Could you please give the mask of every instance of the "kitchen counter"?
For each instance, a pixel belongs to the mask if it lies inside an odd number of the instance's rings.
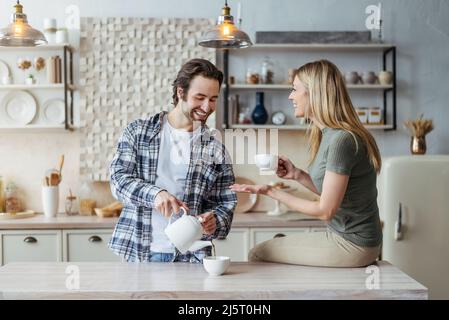
[[[371,271],[364,268],[322,268],[270,263],[232,263],[224,275],[217,277],[209,276],[200,264],[176,263],[145,263],[95,262],[73,263],[51,262],[12,263],[0,268],[0,298],[5,299],[249,299],[427,299],[429,293],[426,288],[389,263],[382,261],[377,264],[378,269]],[[366,283],[378,272],[379,288],[368,289]],[[77,288],[77,281],[72,281],[79,274],[79,283]]]
[[[61,214],[54,218],[48,218],[41,214],[37,214],[36,216],[27,218],[19,219],[0,220],[0,230],[35,229],[113,229],[118,221],[118,217],[110,218],[103,218],[96,216],[69,216]],[[293,227],[323,227],[327,224],[324,221],[312,219],[305,215],[297,213],[289,213],[279,216],[269,216],[263,212],[253,212],[242,214],[234,214],[232,228],[245,227]]]

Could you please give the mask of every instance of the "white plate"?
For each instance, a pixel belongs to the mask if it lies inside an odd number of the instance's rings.
[[[1,117],[9,124],[16,125],[25,125],[30,123],[34,118],[36,114],[37,107],[35,99],[32,95],[25,91],[10,91],[3,99],[0,108]]]
[[[8,66],[4,61],[0,60],[0,81],[3,81],[4,78],[10,76],[10,71]],[[2,82],[1,84],[3,84]]]
[[[254,194],[238,192],[236,193],[237,197],[237,205],[234,212],[237,213],[244,213],[252,209],[255,204],[257,200],[257,194]],[[255,183],[251,180],[246,178],[240,177],[236,177],[235,179],[235,183],[238,184],[249,184],[253,185]]]
[[[46,121],[47,122],[53,124],[59,124],[64,123],[65,119],[65,105],[64,100],[60,99],[52,99],[47,101],[46,101],[43,106],[43,116]]]

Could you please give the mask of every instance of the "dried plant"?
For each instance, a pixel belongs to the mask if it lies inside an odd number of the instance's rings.
[[[423,137],[434,129],[433,122],[431,119],[423,119],[423,114],[421,114],[419,118],[415,120],[410,120],[404,121],[404,124],[411,134],[416,137]]]

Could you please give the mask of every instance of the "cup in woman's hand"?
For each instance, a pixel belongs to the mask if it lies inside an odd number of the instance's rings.
[[[275,174],[277,170],[278,166],[278,156],[269,154],[256,154],[254,160],[256,165],[259,169],[260,174],[263,175],[268,175]]]

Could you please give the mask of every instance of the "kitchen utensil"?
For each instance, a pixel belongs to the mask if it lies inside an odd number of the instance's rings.
[[[7,213],[0,213],[0,220],[17,219],[19,219],[31,217],[35,216],[36,214],[34,211],[30,210],[25,210],[27,211],[18,212],[13,214]]]
[[[50,178],[50,184],[51,186],[55,186],[59,185],[60,181],[60,177],[59,173],[51,173]]]
[[[42,190],[43,212],[46,217],[55,217],[57,214],[59,203],[59,186],[57,185],[52,185],[50,186],[44,186],[43,185]]]
[[[203,265],[206,271],[212,276],[219,276],[223,274],[226,271],[230,264],[230,257],[224,256],[208,256],[203,258]]]
[[[61,174],[64,162],[64,155],[61,155],[59,165],[59,173]]]
[[[203,248],[207,246],[212,246],[212,241],[200,241],[203,235],[201,221],[202,223],[202,218],[197,218],[193,216],[188,215],[185,209],[181,207],[181,210],[183,213],[180,218],[173,222],[171,222],[173,215],[171,215],[169,221],[169,225],[165,229],[165,233],[174,246],[184,255],[187,251],[193,252]]]
[[[42,109],[43,115],[47,123],[54,124],[60,124],[64,122],[65,120],[65,104],[63,100],[61,99],[50,99],[45,102]]]
[[[237,197],[237,205],[234,211],[236,213],[243,213],[247,212],[252,209],[255,204],[257,201],[257,194],[246,193],[242,192],[238,192],[236,193]],[[254,181],[251,180],[246,178],[240,177],[236,177],[235,179],[235,183],[238,184],[248,184],[253,185]]]
[[[10,124],[21,125],[25,125],[31,122],[34,118],[36,114],[37,107],[36,102],[33,96],[25,91],[11,91],[5,95],[0,106],[0,112],[1,118],[6,119]]]

